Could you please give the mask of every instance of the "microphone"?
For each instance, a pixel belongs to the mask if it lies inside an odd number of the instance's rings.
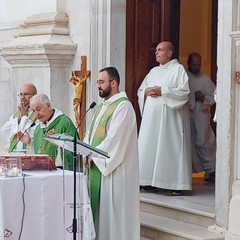
[[[20,137],[13,147],[12,150],[13,151],[24,135],[28,130],[36,125],[35,120],[36,122],[36,118],[26,130],[25,128],[25,130]]]
[[[96,106],[96,102],[92,102],[89,108],[91,109],[95,107]]]
[[[92,102],[88,109],[85,111],[78,125],[77,124],[76,132],[78,130],[80,126],[88,111],[92,109],[96,106],[96,102]]]

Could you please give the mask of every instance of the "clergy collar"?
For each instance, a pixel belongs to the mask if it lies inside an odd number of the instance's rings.
[[[61,115],[63,115],[63,112],[55,108],[54,109],[55,111],[53,115],[48,121],[44,122],[40,122],[40,126],[41,128],[45,128],[49,126],[53,121]]]
[[[55,109],[51,109],[53,110],[51,115],[50,118],[46,121],[44,121],[44,123],[46,126],[48,122],[53,118],[55,111]]]
[[[173,59],[171,60],[165,64],[161,64],[159,65],[161,69],[162,68],[164,68],[162,69],[167,68],[173,64],[179,61],[177,59]]]

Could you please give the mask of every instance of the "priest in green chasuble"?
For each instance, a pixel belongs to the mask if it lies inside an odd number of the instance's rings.
[[[91,205],[95,221],[96,235],[98,240],[140,240],[139,209],[139,186],[138,163],[137,129],[135,113],[131,103],[128,99],[126,93],[119,91],[120,78],[117,70],[113,67],[108,67],[101,70],[98,75],[97,86],[99,92],[99,96],[104,99],[100,105],[99,105],[93,119],[89,132],[85,138],[86,142],[99,149],[108,153],[109,158],[104,158],[90,157],[84,161],[85,167],[89,168],[90,192]]]
[[[73,153],[67,150],[64,150],[56,145],[43,138],[48,134],[55,134],[57,133],[62,134],[66,134],[72,136],[76,133],[76,128],[70,118],[62,112],[56,108],[52,108],[51,102],[47,96],[43,94],[38,94],[40,95],[36,95],[30,99],[30,108],[34,113],[36,118],[40,123],[36,127],[31,145],[34,149],[34,154],[47,154],[53,157],[55,161],[57,168],[58,167],[62,166],[63,160],[64,158],[64,169],[71,170],[73,169]],[[28,134],[29,133],[25,133],[21,140],[28,144],[31,140]],[[56,163],[56,159],[59,161]]]

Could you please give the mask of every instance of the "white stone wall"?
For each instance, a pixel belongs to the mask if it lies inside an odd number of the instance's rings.
[[[1,0],[0,17],[0,23],[5,23],[7,24],[25,20],[28,17],[35,14],[38,14],[46,12],[55,12],[57,8],[58,2],[57,0],[43,0],[39,1],[25,0]]]
[[[88,59],[87,62],[89,70],[90,66],[90,20],[90,1],[84,0],[70,0],[66,1],[48,0],[33,2],[30,0],[24,0],[20,1],[16,0],[1,0],[0,19],[0,54],[2,51],[2,46],[14,40],[14,36],[18,33],[21,28],[20,24],[21,24],[28,18],[36,14],[43,14],[51,12],[59,12],[68,14],[69,22],[70,36],[74,42],[78,45],[74,58],[69,61],[69,68],[33,67],[17,67],[12,69],[11,65],[6,62],[4,58],[0,55],[0,108],[1,112],[0,121],[0,126],[8,119],[12,112],[16,110],[18,101],[17,94],[20,86],[25,82],[33,82],[37,87],[39,93],[45,93],[50,96],[54,106],[62,110],[74,120],[73,104],[72,100],[75,94],[74,85],[69,82],[72,70],[79,70],[81,64],[80,60],[82,55],[86,55]],[[2,147],[2,139],[0,135],[0,143]],[[19,8],[21,4],[21,11],[18,12]]]
[[[37,67],[17,67],[13,69],[0,55],[0,108],[2,111],[0,118],[0,126],[6,121],[12,112],[16,109],[18,100],[17,95],[19,87],[23,82],[33,82],[37,87],[39,92],[43,92],[49,95],[54,105],[62,110],[74,120],[74,114],[72,100],[75,94],[74,85],[69,82],[71,75],[71,71],[80,69],[81,62],[80,61],[82,55],[87,56],[87,69],[91,71],[91,76],[87,81],[87,108],[92,101],[101,102],[95,85],[98,72],[103,67],[112,65],[118,68],[121,76],[121,90],[124,90],[125,82],[125,67],[126,11],[126,4],[125,0],[46,0],[34,2],[31,0],[2,0],[0,12],[0,54],[1,52],[1,47],[14,39],[14,35],[18,33],[21,27],[20,24],[37,14],[58,13],[66,13],[69,20],[70,37],[75,44],[77,44],[77,49],[72,60],[69,61],[69,67],[65,68]],[[87,116],[87,123],[88,125],[94,111],[90,111]],[[18,6],[22,8],[20,12]],[[8,96],[5,95],[8,91]]]
[[[100,99],[97,97],[97,93],[95,89],[95,85],[97,77],[98,71],[102,68],[108,66],[113,66],[117,68],[119,72],[121,80],[120,86],[120,90],[125,90],[125,60],[126,52],[125,54],[126,40],[126,0],[92,0],[91,11],[91,46],[92,80],[92,85],[89,86],[89,91],[91,91],[89,97],[98,101],[99,103]],[[91,102],[90,98],[89,101]]]
[[[14,85],[10,84],[10,82],[12,78],[12,71],[10,65],[0,56],[0,113],[1,111],[0,118],[0,124],[1,126],[10,115],[11,114],[17,100],[17,97],[14,91]],[[5,24],[0,21],[1,22],[0,27],[0,55],[1,53],[1,46],[11,40],[14,36],[14,34],[18,26],[18,24],[8,23],[10,24]],[[0,134],[0,151],[4,151],[6,148],[6,143]]]
[[[239,106],[240,92],[240,86],[236,81],[235,71],[240,71],[240,31],[240,16],[239,12],[240,8],[239,1],[229,1],[219,0],[218,25],[218,63],[217,88],[218,100],[217,105],[218,109],[217,140],[217,167],[216,190],[216,216],[217,224],[227,229],[225,237],[226,240],[239,240],[240,238],[239,224],[240,200],[240,154],[239,156],[240,128],[239,122],[240,116]],[[227,18],[223,16],[232,16]]]
[[[232,51],[232,41],[230,35],[232,31],[233,20],[231,16],[233,15],[233,1],[218,0],[218,28],[217,65],[218,69],[217,74],[217,109],[218,113],[217,120],[217,138],[216,183],[216,199],[215,203],[216,213],[216,221],[218,225],[226,229],[228,228],[229,206],[232,195],[231,189],[232,185],[233,162],[234,152],[233,146],[234,142],[234,126],[233,119],[235,114],[234,111],[234,83],[232,75],[233,73],[232,59],[235,57]],[[228,19],[224,16],[229,16]]]

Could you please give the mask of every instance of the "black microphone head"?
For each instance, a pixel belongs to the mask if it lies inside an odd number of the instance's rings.
[[[32,123],[29,127],[30,128],[36,125],[35,121],[33,122]]]
[[[90,109],[94,108],[96,106],[96,102],[92,102],[90,106]]]

